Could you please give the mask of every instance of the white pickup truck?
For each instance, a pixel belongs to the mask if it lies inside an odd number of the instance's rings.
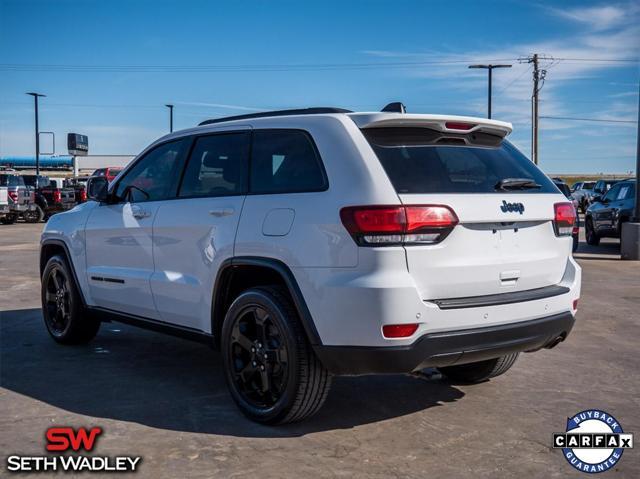
[[[8,201],[8,188],[6,187],[0,187],[0,218],[4,218],[6,215],[10,213],[10,211]]]

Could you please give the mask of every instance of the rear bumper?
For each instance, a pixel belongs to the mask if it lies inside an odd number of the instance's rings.
[[[404,346],[371,347],[349,346],[314,346],[315,353],[327,369],[334,374],[347,375],[398,373],[407,373],[427,367],[439,367],[474,362],[498,357],[515,352],[534,351],[542,348],[555,346],[560,338],[565,339],[573,327],[575,319],[570,311],[537,319],[488,327],[425,334],[412,344]]]
[[[16,213],[21,213],[33,210],[35,209],[35,204],[11,204],[10,207],[11,212]]]

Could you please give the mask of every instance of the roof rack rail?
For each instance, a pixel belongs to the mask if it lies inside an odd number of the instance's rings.
[[[347,109],[328,107],[313,107],[309,108],[295,109],[269,111],[240,115],[211,119],[199,123],[199,126],[224,122],[238,120],[257,118],[270,117],[300,115],[325,114],[330,113],[352,113],[352,111]]]

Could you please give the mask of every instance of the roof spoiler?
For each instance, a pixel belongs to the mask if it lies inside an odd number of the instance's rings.
[[[504,138],[512,132],[512,123],[482,118],[461,116],[415,114],[397,113],[368,113],[349,115],[360,129],[375,128],[406,127],[416,127],[427,128],[444,133],[466,134],[480,132],[489,134]]]

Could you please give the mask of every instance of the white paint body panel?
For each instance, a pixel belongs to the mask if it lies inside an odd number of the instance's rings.
[[[90,202],[50,218],[41,239],[58,239],[66,242],[86,303],[203,331],[211,332],[211,300],[219,264],[231,257],[252,256],[277,259],[287,265],[294,275],[324,345],[389,346],[411,344],[424,333],[480,327],[528,320],[572,310],[572,301],[580,295],[580,268],[571,257],[571,237],[557,238],[552,231],[553,203],[567,200],[560,194],[416,195],[398,196],[358,126],[443,125],[447,119],[476,122],[481,128],[505,135],[512,131],[509,123],[469,118],[371,113],[306,115],[243,120],[197,127],[168,135],[154,143],[188,135],[234,129],[291,128],[306,130],[314,139],[327,173],[329,189],[321,192],[172,200],[139,204],[150,213],[147,218],[135,219],[130,204],[106,206]],[[340,221],[339,210],[348,205],[395,205],[403,203],[449,204],[462,222],[440,245],[409,247],[358,247]],[[441,311],[430,299],[522,290],[559,283],[571,288],[569,293],[546,299],[506,305]],[[410,338],[388,340],[380,334],[383,324],[420,323],[418,331]],[[524,202],[525,213],[499,213],[501,200]],[[491,222],[521,222],[518,233],[508,228],[492,234]],[[124,284],[91,282],[91,275],[124,279]],[[210,211],[224,211],[217,216]]]

